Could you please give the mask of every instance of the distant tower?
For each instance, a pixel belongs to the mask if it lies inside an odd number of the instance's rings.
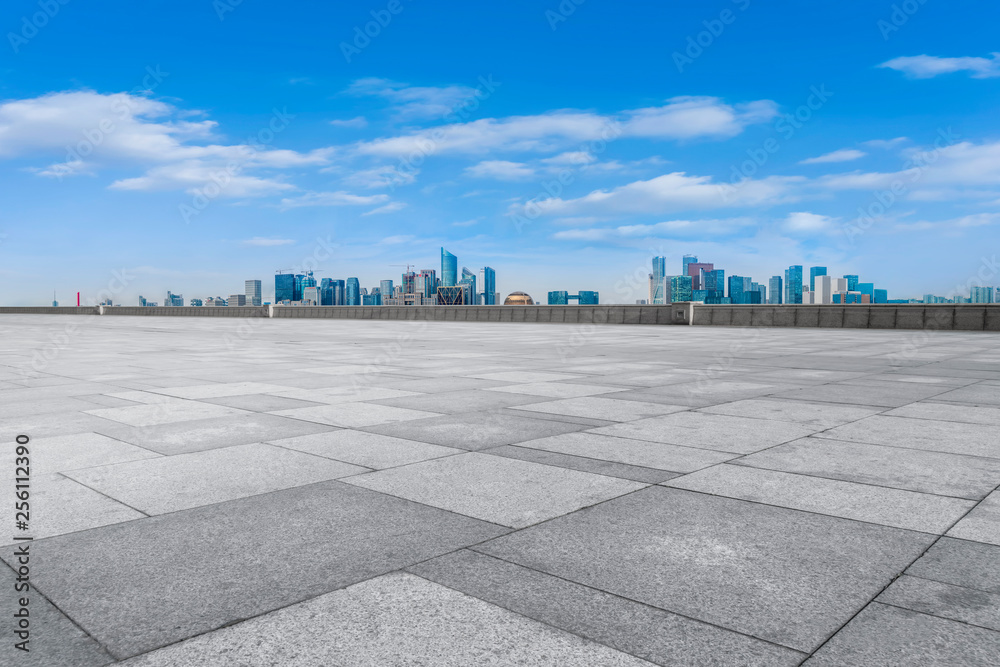
[[[56,299],[56,293],[54,289],[53,296],[52,307],[58,307],[58,302]]]
[[[441,247],[441,286],[447,287],[456,286],[458,278],[457,257]]]
[[[259,306],[262,304],[262,286],[260,280],[245,280],[245,291],[246,301],[248,305]]]

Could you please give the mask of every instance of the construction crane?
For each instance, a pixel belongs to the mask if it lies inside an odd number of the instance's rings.
[[[401,267],[405,266],[407,271],[405,272],[409,273],[411,272],[411,268],[416,266],[417,265],[405,264],[393,264],[388,266],[397,267]]]

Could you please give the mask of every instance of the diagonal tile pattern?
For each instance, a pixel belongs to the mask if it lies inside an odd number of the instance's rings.
[[[740,329],[342,320],[268,320],[243,337],[236,318],[77,318],[81,332],[37,371],[23,364],[63,316],[4,315],[0,357],[0,437],[30,436],[32,500],[31,590],[36,645],[29,661],[0,644],[0,664],[53,665],[303,664],[578,665],[995,665],[1000,646],[1000,338],[990,333],[931,332],[914,345],[912,331],[755,329],[751,344]],[[14,585],[17,547],[6,533],[0,544],[0,586]]]

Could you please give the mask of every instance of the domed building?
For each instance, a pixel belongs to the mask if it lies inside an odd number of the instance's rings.
[[[503,305],[507,306],[510,305],[535,305],[533,299],[526,293],[519,291],[515,291],[506,297]]]

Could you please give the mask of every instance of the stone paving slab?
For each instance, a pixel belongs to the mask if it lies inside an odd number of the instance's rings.
[[[363,429],[375,433],[468,450],[477,450],[502,445],[514,444],[555,434],[578,431],[587,428],[586,424],[572,423],[494,412],[449,415],[371,427]]]
[[[571,512],[646,487],[641,483],[481,453],[469,452],[461,455],[427,461],[403,467],[345,478],[345,482],[513,528],[519,528]]]
[[[588,457],[564,454],[540,449],[530,448],[524,442],[520,445],[505,445],[480,451],[488,454],[560,467],[641,482],[649,484],[655,484],[673,478],[681,474],[658,469],[619,463]]]
[[[373,469],[381,469],[399,466],[461,453],[465,450],[424,443],[410,440],[350,429],[340,429],[335,431],[270,441],[271,444]]]
[[[388,574],[347,588],[123,663],[129,667],[165,667],[186,664],[221,667],[237,664],[295,665],[299,667],[327,667],[331,665],[433,665],[443,667],[467,667],[474,665],[518,666],[591,664],[612,667],[641,667],[651,663],[530,619],[410,574]],[[274,638],[262,643],[261,637]]]
[[[993,593],[1000,593],[1000,547],[977,542],[945,537],[933,544],[930,549],[908,568],[906,572],[915,576],[971,589],[975,589]]]
[[[588,397],[569,398],[553,401],[537,402],[527,405],[520,405],[512,408],[516,410],[580,417],[618,422],[629,421],[685,410],[683,406],[671,406],[659,404],[592,396]]]
[[[48,598],[118,658],[129,657],[382,574],[507,532],[501,527],[334,481],[322,483],[42,540],[33,545],[33,581]],[[3,559],[10,564],[13,548],[0,550]]]
[[[31,443],[31,459],[37,473],[52,473],[90,467],[159,457],[159,453],[96,433],[78,433],[80,434],[33,439]]]
[[[464,550],[414,565],[408,570],[428,579],[534,619],[661,665],[718,665],[774,667],[799,665],[805,654],[704,623],[479,553]]]
[[[926,402],[917,402],[883,413],[887,416],[894,416],[921,419],[946,421],[962,423],[1000,426],[1000,409],[989,407],[973,407],[957,404]]]
[[[1000,632],[1000,594],[970,589],[911,576],[905,575],[895,581],[876,598],[877,602],[904,608],[930,615],[959,621],[980,627]]]
[[[962,519],[948,532],[949,536],[996,545],[1000,546],[1000,489],[992,493]]]
[[[475,547],[477,551],[595,588],[805,652],[815,650],[935,539],[930,535],[674,489],[652,487]]]
[[[881,409],[850,405],[836,405],[789,400],[767,399],[740,400],[699,409],[700,412],[716,414],[791,422],[815,427],[819,430],[841,425],[880,413]]]
[[[994,458],[1000,459],[1000,439],[997,428],[980,424],[969,424],[892,416],[877,415],[824,431],[818,437],[908,448]]]

